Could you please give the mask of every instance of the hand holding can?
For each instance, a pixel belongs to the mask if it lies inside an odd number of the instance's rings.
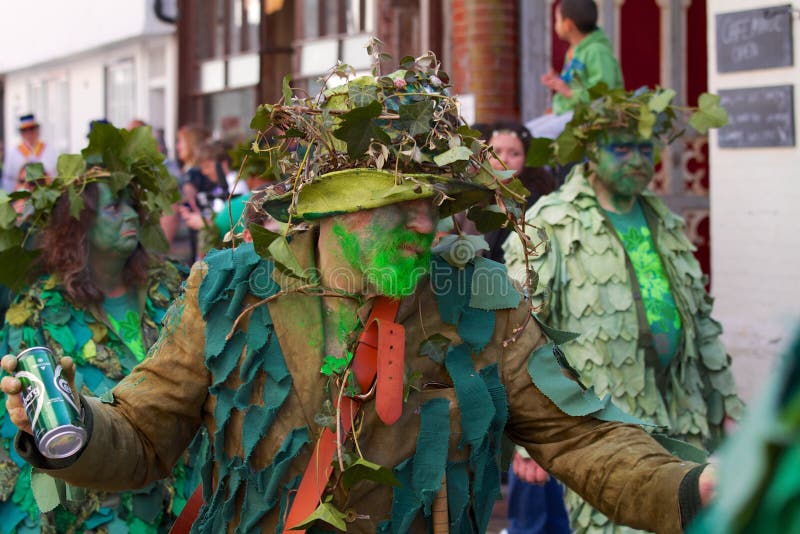
[[[6,394],[6,407],[12,422],[21,430],[32,434],[41,453],[48,458],[63,458],[71,455],[80,450],[87,438],[83,423],[83,415],[77,396],[73,394],[74,367],[71,358],[63,358],[61,363],[57,363],[51,351],[45,347],[33,347],[23,351],[15,357],[11,355],[5,356],[2,361],[3,370],[15,376],[2,378],[2,389]]]

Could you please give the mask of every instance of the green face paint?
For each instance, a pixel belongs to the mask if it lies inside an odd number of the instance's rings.
[[[596,174],[598,178],[613,196],[630,197],[638,195],[648,186],[654,175],[654,149],[652,141],[644,141],[632,133],[618,130],[610,133],[599,148],[597,154]]]
[[[419,281],[430,270],[430,249],[433,238],[433,232],[423,234],[406,228],[404,214],[401,205],[393,205],[374,210],[370,222],[360,231],[350,231],[340,222],[333,223],[333,231],[341,247],[345,260],[362,274],[369,285],[375,288],[379,294],[397,298],[409,295],[414,292]]]
[[[98,187],[98,195],[97,216],[89,231],[89,241],[92,251],[103,253],[113,253],[117,255],[130,255],[136,248],[139,242],[140,224],[139,217],[126,193],[122,192],[116,199],[107,184],[100,183]]]

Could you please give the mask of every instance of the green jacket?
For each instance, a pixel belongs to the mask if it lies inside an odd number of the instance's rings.
[[[557,92],[553,98],[553,112],[558,115],[573,109],[576,103],[581,101],[589,102],[588,90],[603,81],[610,89],[623,88],[623,79],[619,64],[614,55],[613,47],[607,36],[600,28],[588,34],[576,47],[572,59],[565,57],[564,66],[561,73],[561,77],[573,91],[573,95],[569,98]]]
[[[501,432],[528,449],[535,458],[618,520],[672,534],[681,531],[680,495],[691,493],[691,473],[698,473],[697,465],[671,457],[638,427],[566,415],[532,382],[539,374],[533,360],[550,366],[554,382],[563,377],[554,362],[552,349],[501,265],[480,258],[461,271],[435,258],[430,283],[421,283],[416,294],[402,301],[396,320],[406,328],[405,360],[408,394],[400,420],[388,427],[378,420],[372,401],[363,404],[357,450],[349,439],[344,451],[350,460],[362,453],[366,460],[391,469],[401,485],[395,488],[364,479],[347,490],[338,483],[330,506],[348,512],[347,532],[422,532],[431,521],[431,503],[446,475],[451,532],[484,532],[499,490],[498,450]],[[210,432],[212,449],[204,480],[205,505],[193,527],[193,532],[280,532],[289,499],[309,461],[312,445],[325,423],[326,403],[336,398],[319,369],[324,356],[321,297],[308,289],[307,282],[281,275],[272,264],[256,255],[251,244],[213,253],[194,266],[184,293],[173,305],[153,354],[115,389],[111,405],[95,399],[84,400],[92,419],[90,444],[73,463],[54,464],[39,456],[27,435],[21,435],[16,445],[30,461],[77,485],[91,485],[111,490],[144,485],[165,475],[201,424]],[[317,237],[311,231],[296,235],[291,246],[301,267],[313,268]],[[96,462],[112,444],[119,462]],[[423,350],[423,341],[444,340],[439,350]],[[274,298],[280,286],[287,291]],[[604,484],[596,483],[602,471]]]
[[[177,477],[168,484],[158,483],[136,492],[113,496],[98,492],[81,495],[73,490],[71,502],[65,502],[50,514],[41,517],[30,481],[37,476],[11,446],[16,431],[6,416],[4,400],[0,400],[0,514],[3,519],[1,533],[26,532],[30,529],[45,532],[66,532],[69,527],[79,531],[101,527],[113,528],[117,531],[156,532],[170,524],[190,493],[180,486],[184,479],[183,465],[174,473]],[[113,327],[98,309],[88,309],[74,305],[55,276],[47,276],[18,295],[7,314],[5,328],[0,334],[0,354],[17,353],[28,347],[40,345],[48,346],[58,356],[72,356],[76,364],[76,385],[84,394],[104,395],[135,367],[139,360],[120,339]],[[157,339],[161,321],[173,296],[177,294],[183,275],[171,264],[165,263],[150,271],[148,280],[140,294],[140,330],[144,347],[149,348]],[[41,489],[46,482],[39,480],[37,487]]]

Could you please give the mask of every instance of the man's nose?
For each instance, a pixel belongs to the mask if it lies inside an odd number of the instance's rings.
[[[409,202],[407,206],[406,223],[407,228],[421,234],[429,234],[433,232],[435,227],[432,207],[429,199],[420,199]]]

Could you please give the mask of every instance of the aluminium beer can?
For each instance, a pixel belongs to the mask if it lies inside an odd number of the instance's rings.
[[[14,376],[19,379],[22,385],[22,400],[33,430],[35,442],[42,455],[54,459],[68,457],[80,450],[87,440],[87,435],[83,422],[83,413],[74,400],[73,393],[66,379],[62,377],[62,367],[56,360],[51,350],[46,347],[31,347],[17,354],[17,371]]]

